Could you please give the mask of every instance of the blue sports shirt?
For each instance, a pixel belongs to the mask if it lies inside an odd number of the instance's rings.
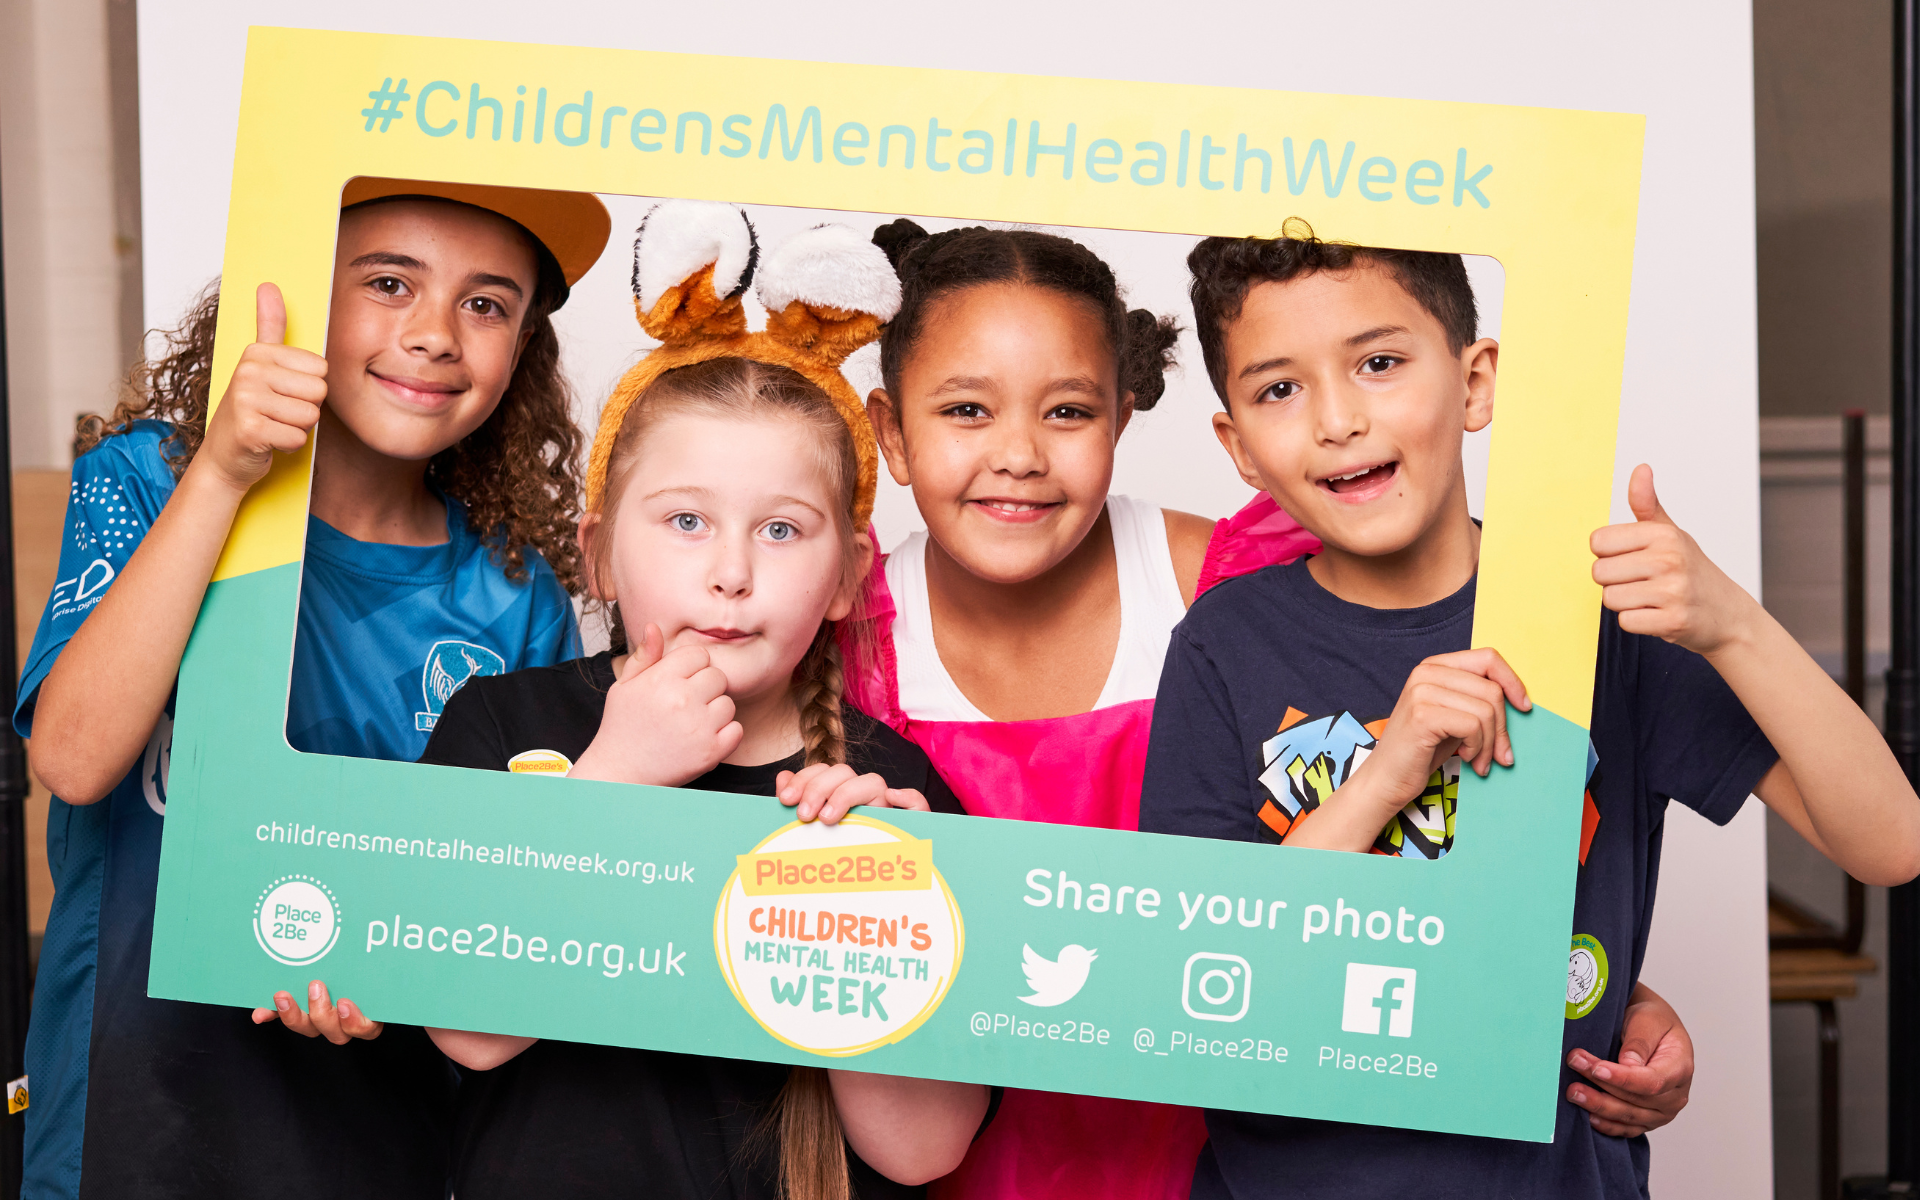
[[[88,807],[50,800],[47,850],[56,893],[42,944],[26,1055],[30,1081],[23,1197],[127,1196],[410,1196],[440,1200],[447,1159],[449,1068],[420,1030],[390,1027],[380,1039],[341,1047],[252,1023],[246,1011],[149,999],[146,986],[172,724],[171,702],[140,761],[106,798]],[[529,547],[525,581],[508,580],[454,499],[447,500],[448,542],[422,548],[357,542],[310,517],[287,724],[289,743],[309,752],[403,760],[417,759],[448,696],[468,678],[566,661],[581,654],[573,609],[549,566]],[[109,588],[175,489],[163,454],[168,425],[143,420],[79,458],[73,472],[57,582],[27,657],[14,717],[18,732],[30,737],[37,692],[63,647]]]

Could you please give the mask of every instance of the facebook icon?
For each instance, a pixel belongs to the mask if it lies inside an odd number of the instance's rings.
[[[1416,974],[1415,969],[1357,963],[1348,963],[1341,1029],[1345,1032],[1378,1035],[1381,1031],[1381,1013],[1388,1013],[1387,1032],[1389,1036],[1406,1038],[1412,1035]]]

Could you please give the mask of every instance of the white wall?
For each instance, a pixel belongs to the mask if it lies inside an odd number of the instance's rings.
[[[149,323],[166,321],[219,265],[245,26],[257,23],[681,51],[1382,95],[1637,112],[1649,117],[1616,490],[1616,518],[1625,518],[1624,478],[1638,460],[1656,464],[1666,505],[1740,581],[1759,590],[1750,11],[1740,0],[1626,0],[1603,6],[1540,5],[1517,0],[1477,0],[1469,6],[1378,0],[1362,12],[1327,0],[1082,6],[991,0],[935,9],[859,0],[813,9],[749,0],[720,7],[596,2],[540,6],[478,0],[456,7],[380,0],[172,0],[140,6],[146,295]],[[1679,814],[1671,823],[1647,978],[1690,1018],[1700,1066],[1689,1113],[1655,1139],[1654,1192],[1666,1195],[1759,1196],[1771,1193],[1763,823],[1757,805],[1724,831]]]
[[[1218,403],[1203,366],[1185,292],[1189,274],[1184,262],[1197,237],[1093,228],[1041,227],[1081,241],[1103,257],[1126,287],[1129,306],[1178,317],[1184,330],[1176,352],[1181,366],[1167,376],[1167,391],[1151,411],[1137,415],[1118,446],[1113,491],[1152,499],[1160,505],[1216,518],[1235,511],[1255,494],[1233,473],[1208,421]],[[586,429],[597,428],[599,409],[619,378],[652,343],[634,320],[630,279],[632,233],[657,199],[605,195],[614,231],[603,257],[574,287],[568,305],[554,318],[564,345],[564,363],[576,390],[575,419]],[[764,249],[796,232],[830,220],[865,232],[895,218],[891,214],[748,205],[746,210]],[[882,470],[873,516],[884,550],[925,527],[908,489],[897,484]],[[1470,255],[1465,258],[1480,311],[1480,336],[1499,338],[1505,275],[1496,259]],[[1465,452],[1471,513],[1481,515],[1491,428],[1468,437]],[[851,355],[844,370],[860,395],[880,385],[877,344]],[[750,292],[744,301],[751,328],[763,328],[765,315]],[[937,231],[969,222],[921,218],[926,228]]]
[[[120,370],[120,266],[115,239],[113,132],[109,106],[107,12],[105,0],[7,0],[0,10],[0,142],[4,149],[5,272],[13,466],[63,468],[69,463],[74,418],[84,411],[111,411]]]

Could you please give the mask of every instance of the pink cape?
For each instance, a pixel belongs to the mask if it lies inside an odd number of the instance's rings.
[[[971,815],[1132,830],[1136,827],[1154,701],[1138,700],[1067,717],[1011,722],[917,721],[900,711],[892,630],[896,611],[878,555],[869,575],[859,617],[865,623],[849,676],[848,699],[920,745]],[[960,1168],[931,1187],[940,1200],[1050,1200],[1081,1196],[1123,1200],[1186,1200],[1197,1155],[1208,1137],[1199,1110],[1169,1105],[1008,1088],[995,1120],[975,1143]],[[1196,589],[1201,594],[1223,580],[1316,551],[1320,544],[1263,493],[1232,517],[1215,524]]]

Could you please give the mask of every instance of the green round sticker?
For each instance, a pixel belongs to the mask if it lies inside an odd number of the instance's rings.
[[[1570,950],[1566,1008],[1566,1017],[1570,1020],[1583,1018],[1599,1003],[1606,989],[1608,976],[1608,961],[1603,945],[1591,935],[1579,934],[1573,937]]]

